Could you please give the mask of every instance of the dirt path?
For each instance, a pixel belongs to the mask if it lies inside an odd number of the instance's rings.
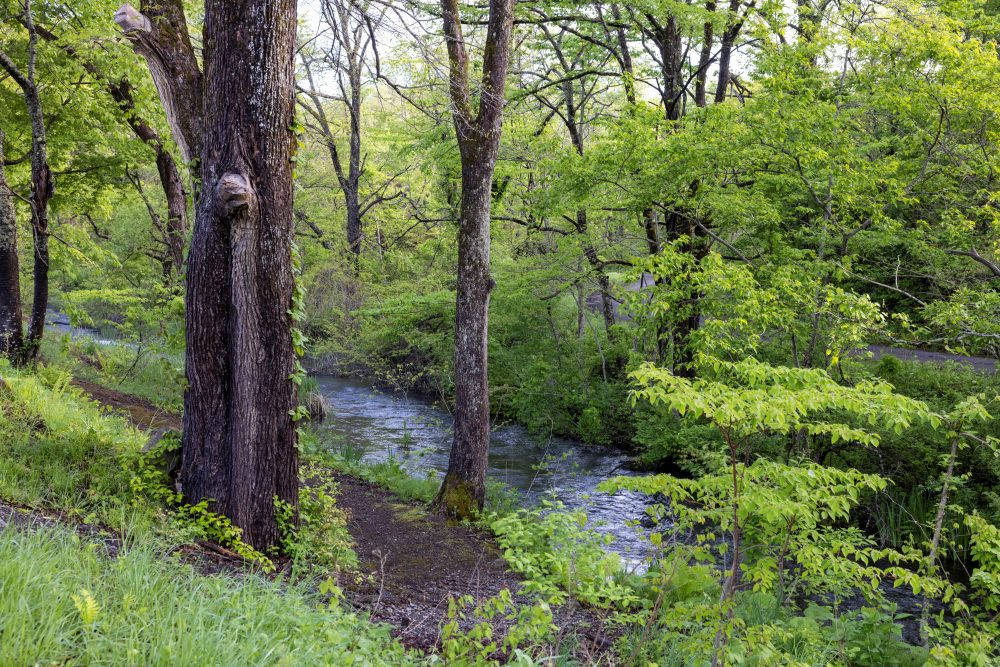
[[[97,402],[118,412],[124,413],[135,426],[147,430],[153,430],[166,427],[178,430],[182,430],[182,420],[180,415],[165,411],[147,400],[108,388],[86,380],[74,378],[72,384],[80,388]]]
[[[335,475],[339,488],[338,505],[350,514],[348,526],[364,573],[370,575],[362,583],[349,586],[349,597],[356,606],[370,611],[374,620],[389,623],[397,628],[397,635],[407,645],[426,649],[437,645],[440,624],[446,618],[449,597],[469,594],[479,601],[494,596],[505,588],[517,592],[521,582],[506,566],[498,548],[482,534],[468,527],[454,524],[413,504],[404,503],[387,491],[350,477]]]
[[[358,479],[332,472],[339,486],[337,505],[349,514],[348,529],[354,541],[361,567],[362,577],[345,576],[342,582],[349,601],[359,611],[370,613],[373,620],[393,625],[395,635],[408,647],[430,650],[438,645],[441,625],[447,619],[448,601],[453,597],[468,595],[481,602],[506,588],[515,594],[521,588],[522,580],[507,568],[499,549],[489,536],[476,529],[451,522],[417,504],[404,502],[386,490]],[[101,404],[125,413],[134,424],[146,430],[165,427],[181,429],[181,416],[161,411],[148,401],[81,380],[73,382]],[[605,652],[611,643],[597,614],[570,604],[556,611],[557,623],[565,634],[574,634],[577,656],[596,656]],[[215,565],[220,571],[240,567],[241,563],[220,559]],[[211,555],[192,545],[190,555],[202,560]],[[494,621],[496,636],[502,636],[509,621]]]
[[[35,530],[60,527],[68,527],[74,531],[83,538],[96,543],[103,544],[109,557],[113,558],[117,556],[122,544],[121,538],[112,531],[101,526],[82,523],[59,512],[18,506],[0,500],[0,531],[10,527],[25,530]]]

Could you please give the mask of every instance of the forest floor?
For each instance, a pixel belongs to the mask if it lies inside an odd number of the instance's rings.
[[[360,564],[359,572],[343,575],[341,583],[349,603],[358,611],[369,613],[373,621],[392,625],[394,634],[406,647],[432,650],[439,644],[441,624],[448,618],[449,599],[467,596],[480,603],[508,588],[518,603],[530,603],[527,598],[517,593],[523,581],[507,567],[500,549],[488,534],[476,527],[451,521],[420,503],[404,501],[378,485],[330,470],[338,485],[337,506],[348,514],[348,526]],[[615,637],[607,635],[600,612],[570,602],[554,610],[555,624],[562,629],[563,643],[572,645],[571,652],[582,658],[597,656],[609,650]],[[160,409],[143,399],[79,379],[72,381],[103,406],[126,415],[138,427],[149,430],[166,427],[181,430],[181,416]],[[32,523],[67,522],[85,537],[100,537],[113,557],[118,547],[117,537],[62,517],[49,517],[27,510],[0,505],[0,529],[8,522]],[[205,573],[245,571],[245,564],[237,557],[206,544],[190,545],[191,554],[183,554]],[[513,619],[498,618],[491,621],[499,637],[503,635]],[[461,623],[463,630],[472,620]]]

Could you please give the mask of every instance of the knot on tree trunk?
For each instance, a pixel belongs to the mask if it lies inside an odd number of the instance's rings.
[[[114,16],[114,20],[122,29],[126,34],[132,32],[151,32],[152,26],[149,19],[137,9],[126,3],[119,8]]]
[[[244,175],[232,171],[223,175],[218,182],[216,189],[217,196],[224,212],[228,214],[250,205],[255,196],[248,180]]]

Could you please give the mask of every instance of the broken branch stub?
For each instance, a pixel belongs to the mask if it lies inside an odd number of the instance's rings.
[[[125,33],[138,32],[150,32],[152,28],[150,21],[146,16],[126,2],[121,6],[114,15],[114,20],[122,29]]]
[[[251,204],[254,196],[253,189],[245,176],[239,173],[229,172],[221,177],[216,188],[218,199],[224,212],[228,214]]]

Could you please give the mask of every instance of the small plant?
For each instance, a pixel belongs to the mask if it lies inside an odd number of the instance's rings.
[[[131,485],[134,494],[153,499],[171,509],[182,526],[193,531],[203,539],[211,540],[230,549],[247,560],[258,565],[266,571],[273,571],[275,567],[270,559],[243,541],[241,529],[233,524],[227,517],[213,512],[208,508],[208,501],[204,500],[192,505],[184,502],[183,495],[172,488],[164,471],[152,463],[164,453],[178,450],[181,445],[178,435],[172,433],[164,436],[156,448],[135,457]]]
[[[613,537],[587,529],[587,515],[581,511],[567,512],[560,503],[544,505],[541,509],[523,509],[508,515],[487,517],[486,521],[503,549],[505,559],[512,568],[527,579],[525,589],[540,594],[552,602],[563,602],[568,596],[590,605],[607,608],[628,609],[637,599],[635,592],[617,577],[623,570],[619,557],[606,549]]]
[[[468,595],[449,599],[447,619],[441,630],[441,648],[439,660],[447,664],[457,664],[480,667],[490,667],[502,665],[536,665],[532,653],[550,641],[557,629],[549,605],[544,602],[523,606],[516,604],[509,589],[503,589],[495,596],[477,605],[473,597]],[[496,637],[494,623],[500,617],[511,623],[503,637]]]
[[[275,497],[275,506],[282,537],[282,551],[291,558],[295,567],[308,569],[319,568],[335,571],[356,568],[357,557],[351,546],[352,540],[347,528],[347,516],[336,504],[337,485],[326,470],[311,464],[306,464],[300,473],[303,480],[304,492],[300,494],[299,523],[295,524],[295,509],[289,504]]]

